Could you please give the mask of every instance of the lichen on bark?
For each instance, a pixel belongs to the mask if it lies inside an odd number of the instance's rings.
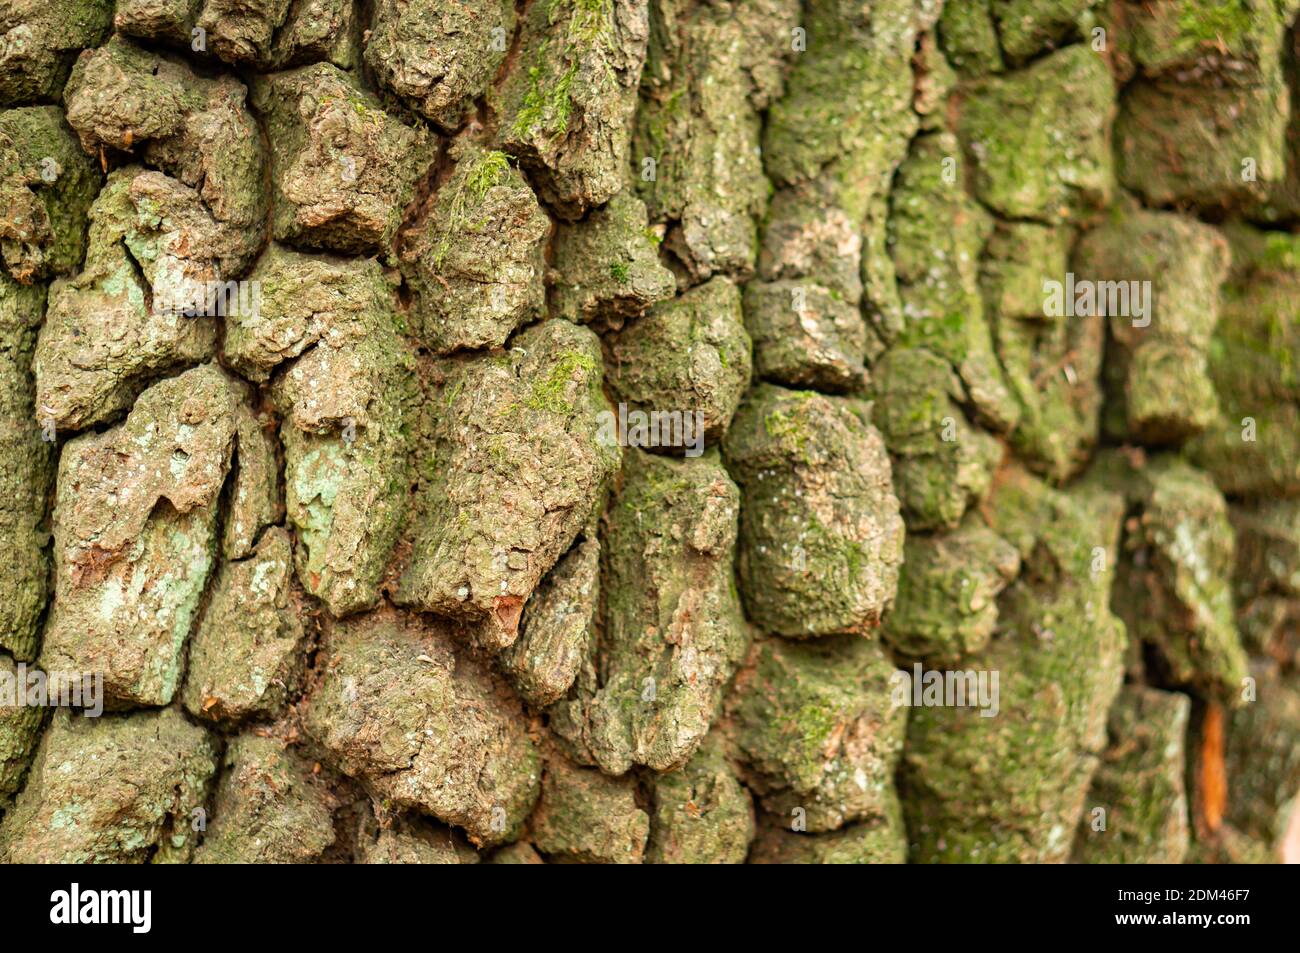
[[[0,0],[0,539],[0,859],[19,862],[514,863],[1256,862],[1279,859],[1300,829],[1300,243],[1300,0],[117,0]]]

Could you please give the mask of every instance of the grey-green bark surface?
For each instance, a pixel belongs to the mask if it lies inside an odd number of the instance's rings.
[[[1297,6],[1280,0],[184,0],[0,0],[0,618],[0,860],[11,862],[633,863],[1238,862],[1279,858],[1300,800],[1300,142]]]

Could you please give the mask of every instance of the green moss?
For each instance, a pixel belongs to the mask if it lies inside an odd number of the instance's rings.
[[[939,24],[940,43],[947,59],[960,74],[967,75],[981,75],[1002,70],[1003,64],[996,25],[986,0],[967,0],[963,2],[945,4]]]
[[[957,126],[972,174],[970,180],[976,195],[989,209],[1009,219],[1031,219],[1050,224],[1080,218],[1090,210],[1108,204],[1115,185],[1108,131],[1115,106],[1115,85],[1102,59],[1084,45],[1074,45],[1048,55],[1022,70],[973,82],[966,87]]]
[[[777,409],[766,414],[763,421],[764,430],[767,435],[788,448],[792,456],[811,466],[814,462],[812,451],[815,440],[808,427],[808,421],[800,417],[792,410]],[[794,395],[811,396],[812,392],[788,392]]]
[[[758,643],[737,683],[730,707],[739,757],[748,765],[753,788],[769,815],[788,819],[795,808],[804,812],[808,831],[829,831],[856,820],[886,816],[896,803],[891,780],[905,730],[906,710],[891,703],[891,686],[895,669],[877,642],[852,636],[799,643],[779,638]]]
[[[1221,42],[1231,47],[1252,28],[1252,12],[1249,0],[1214,0],[1208,3],[1192,3],[1181,5],[1179,15],[1179,28],[1188,36],[1202,42]]]
[[[1182,864],[1188,845],[1188,815],[1184,785],[1185,752],[1190,704],[1188,696],[1129,684],[1120,694],[1109,715],[1110,745],[1093,780],[1076,837],[1074,862],[1124,864],[1149,863]],[[1105,826],[1098,830],[1092,824],[1097,807],[1105,811]]]
[[[861,402],[788,391],[769,385],[758,385],[743,400],[722,443],[730,471],[745,490],[738,568],[750,618],[766,631],[799,638],[872,629],[886,603],[892,602],[901,554],[902,530],[897,501],[880,470],[890,468],[884,442],[866,420],[866,407]],[[802,543],[803,554],[792,550]]]
[[[962,664],[969,670],[999,673],[998,716],[985,718],[971,706],[912,706],[900,783],[914,862],[1058,862],[1067,859],[1099,750],[1104,746],[1106,716],[1123,680],[1124,625],[1107,610],[1113,571],[1091,572],[1090,555],[1096,545],[1114,553],[1123,514],[1122,500],[1091,486],[1062,494],[1016,470],[1006,470],[987,509],[991,528],[1019,549],[1026,570],[998,598],[998,633],[982,652],[968,656]]]
[[[486,196],[487,191],[498,183],[502,174],[509,168],[509,158],[504,152],[494,151],[487,152],[476,161],[468,177],[468,186],[475,200],[480,201]]]
[[[823,704],[806,704],[796,711],[791,719],[790,732],[801,739],[804,745],[820,749],[836,726],[834,713]]]
[[[867,550],[858,542],[851,539],[841,539],[831,532],[816,518],[810,517],[799,538],[799,543],[806,544],[808,562],[826,566],[831,572],[843,566],[849,581],[858,577],[868,562]]]
[[[558,127],[560,123],[557,114],[564,108],[563,124],[567,127],[568,85],[562,80],[548,93],[542,89],[542,69],[538,64],[528,69],[529,84],[513,125],[513,131],[516,136],[525,136],[538,127],[550,116],[553,126],[552,131],[561,131]],[[545,54],[548,43],[544,42],[539,46],[539,59]],[[560,102],[557,98],[561,85],[564,91],[564,103]],[[576,64],[566,72],[565,76],[570,77],[576,69]]]
[[[1255,264],[1271,270],[1290,271],[1300,270],[1300,240],[1291,234],[1269,231],[1266,236],[1264,247]]]
[[[556,62],[568,62],[567,68],[556,79],[545,66],[552,58],[548,53],[549,40],[540,43],[533,65],[528,68],[528,85],[512,126],[512,133],[517,137],[525,137],[538,130],[554,136],[562,136],[567,130],[573,104],[572,91],[581,63],[579,52],[603,43],[607,45],[612,37],[613,6],[606,0],[552,0],[548,10],[548,22],[553,25],[566,15],[571,18]]]
[[[646,858],[648,863],[744,863],[754,832],[753,811],[749,795],[726,756],[725,745],[719,732],[712,732],[684,769],[656,777],[654,784],[655,811],[652,817],[651,836]]]
[[[501,178],[509,169],[509,157],[503,152],[494,150],[485,152],[466,163],[467,168],[458,169],[449,211],[433,254],[434,268],[440,268],[443,264],[452,242],[470,221],[469,207],[481,205],[491,189],[500,183]]]
[[[616,195],[604,206],[574,225],[563,225],[556,231],[549,261],[557,280],[552,283],[551,314],[578,323],[640,316],[653,302],[672,298],[676,289],[675,277],[660,261],[656,245],[647,240],[647,210],[645,204],[628,189]]]
[[[531,409],[563,414],[570,413],[574,406],[563,396],[576,371],[593,372],[598,368],[595,359],[591,354],[571,351],[563,354],[551,371],[549,375],[535,385],[530,396],[524,404]]]

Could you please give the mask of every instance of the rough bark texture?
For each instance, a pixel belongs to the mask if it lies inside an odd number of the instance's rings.
[[[0,0],[0,768],[0,860],[52,862],[609,863],[1240,862],[1280,858],[1300,801],[1300,101],[1300,2],[1280,0],[124,0]]]

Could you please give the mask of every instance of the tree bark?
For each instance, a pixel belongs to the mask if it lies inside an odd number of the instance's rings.
[[[1295,856],[1300,808],[1300,135],[1297,2],[1197,0],[372,0],[16,0],[0,9],[0,522],[0,856],[8,862],[685,863],[1252,862]]]

